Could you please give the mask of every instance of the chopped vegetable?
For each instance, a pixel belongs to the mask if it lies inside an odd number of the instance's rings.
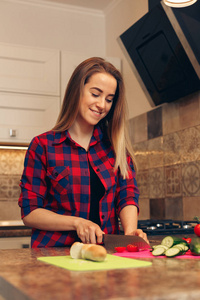
[[[184,243],[183,239],[181,238],[176,237],[172,236],[168,236],[166,237],[162,240],[161,244],[167,246],[169,248],[177,244]]]
[[[169,248],[170,249],[166,250],[165,255],[168,257],[174,257],[181,254],[182,250],[177,247],[173,246],[175,247]]]
[[[190,238],[183,238],[183,240],[187,242],[189,244],[190,244],[192,239]]]
[[[116,252],[124,252],[126,249],[126,247],[115,247]]]
[[[200,255],[200,238],[198,237],[194,238],[193,238],[190,244],[190,249],[192,254],[195,255]]]
[[[128,252],[137,252],[139,250],[138,247],[132,244],[129,244],[129,246],[128,244],[126,248]]]
[[[165,248],[160,246],[161,247],[157,247],[152,251],[152,255],[156,256],[160,256],[165,254],[166,249]]]
[[[189,249],[188,243],[184,240],[180,238],[169,236],[167,236],[162,240],[161,245],[156,245],[151,248],[153,248],[152,253],[155,256],[165,255],[167,257],[176,257],[174,256],[185,254]]]
[[[161,247],[165,249],[166,251],[169,247],[166,246],[161,244],[162,245],[157,245],[153,246],[153,249],[155,249],[159,247]]]

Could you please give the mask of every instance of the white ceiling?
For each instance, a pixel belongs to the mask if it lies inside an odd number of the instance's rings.
[[[41,1],[54,3],[57,4],[63,4],[75,6],[78,6],[91,9],[104,10],[109,6],[112,5],[110,4],[114,2],[117,0],[41,0]]]

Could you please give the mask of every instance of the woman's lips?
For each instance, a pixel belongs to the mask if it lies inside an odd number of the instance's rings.
[[[94,110],[90,109],[95,115],[100,116],[101,114],[101,112]]]

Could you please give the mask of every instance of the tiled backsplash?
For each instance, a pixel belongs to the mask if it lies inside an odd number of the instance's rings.
[[[18,204],[18,199],[20,194],[20,190],[19,186],[21,175],[23,170],[23,166],[25,154],[25,150],[8,150],[0,149],[0,220],[15,220],[21,218],[20,214],[20,210]]]
[[[145,219],[151,218],[158,219],[179,219],[190,220],[196,215],[200,216],[200,92],[191,96],[169,104],[165,104],[130,120],[131,137],[138,166],[137,180],[140,191],[140,212],[139,219]],[[0,220],[15,219],[20,219],[20,210],[18,206],[18,199],[20,192],[19,184],[23,168],[25,150],[0,150]]]
[[[195,215],[200,216],[200,93],[196,93],[178,101],[157,107],[151,111],[131,119],[129,123],[132,141],[138,166],[137,180],[140,192],[140,219],[147,219],[151,218],[158,219],[171,219],[192,220]]]

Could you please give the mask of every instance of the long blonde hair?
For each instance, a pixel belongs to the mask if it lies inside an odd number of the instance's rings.
[[[102,120],[100,121],[101,127],[107,130],[107,134],[114,149],[116,159],[115,166],[116,170],[119,166],[121,174],[124,178],[128,176],[129,167],[127,161],[127,153],[130,155],[136,168],[135,160],[131,143],[126,125],[126,108],[125,93],[124,82],[121,73],[110,63],[99,57],[93,57],[84,61],[76,67],[68,83],[60,113],[57,120],[56,124],[53,129],[55,131],[59,131],[59,132],[67,130],[72,126],[77,116],[79,109],[79,105],[84,86],[92,75],[96,73],[107,73],[111,75],[116,79],[117,83],[116,91],[111,109],[107,116]]]

